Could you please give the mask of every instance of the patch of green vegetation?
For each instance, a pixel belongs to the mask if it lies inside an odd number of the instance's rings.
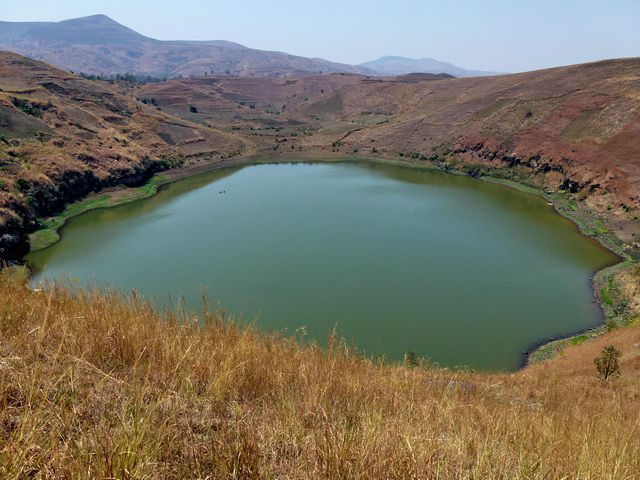
[[[504,178],[497,177],[493,176],[483,176],[481,179],[493,183],[500,184],[528,193],[539,195],[542,195],[543,193],[540,189],[519,183],[515,181]],[[497,173],[494,170],[492,173],[493,174]]]
[[[495,101],[491,104],[483,109],[478,113],[478,117],[483,118],[487,118],[491,116],[498,111],[510,103],[510,99],[500,99]]]
[[[99,208],[111,208],[145,198],[154,195],[157,191],[159,186],[168,180],[163,176],[159,175],[153,177],[145,184],[141,186],[130,190],[128,195],[117,195],[105,194],[100,196],[89,198],[79,202],[70,205],[60,214],[50,218],[41,223],[43,228],[31,234],[30,239],[31,251],[35,251],[43,249],[55,243],[60,239],[58,231],[66,222],[69,219],[82,213]]]
[[[590,336],[583,334],[572,338],[571,339],[570,341],[572,345],[579,345],[587,341],[590,337]]]
[[[197,118],[188,118],[187,120],[191,122],[192,123],[206,127],[211,127],[211,125],[207,122],[204,120]],[[236,128],[239,129],[241,128]]]
[[[42,117],[42,110],[36,107],[35,107],[25,100],[15,98],[13,101],[14,106],[23,112],[29,115],[36,117]]]
[[[613,305],[613,301],[609,294],[609,290],[608,287],[602,287],[600,290],[600,295],[603,302],[604,303],[608,305]]]
[[[571,200],[567,203],[566,208],[569,211],[577,211],[579,207],[578,207],[577,203],[573,200]]]
[[[593,110],[586,110],[581,112],[570,124],[566,126],[560,134],[564,138],[573,141],[577,141],[591,133],[593,129],[591,125],[598,117],[602,113],[602,109],[595,109]]]
[[[45,227],[33,233],[29,236],[29,239],[31,247],[31,251],[35,251],[43,249],[56,243],[59,241],[60,237],[57,231],[57,229],[53,228]]]
[[[136,188],[142,195],[132,199],[132,200],[136,200],[142,198],[154,195],[158,190],[159,186],[167,182],[167,177],[160,175],[156,175],[143,185]],[[127,203],[129,202],[123,202],[118,204]]]
[[[571,339],[564,339],[547,343],[539,348],[529,356],[528,362],[530,365],[540,363],[553,358],[559,354],[571,343]]]
[[[300,132],[304,135],[307,136],[312,136],[317,130],[317,128],[310,126],[306,126],[302,127],[299,127],[298,130]],[[295,132],[293,132],[293,134],[298,134]]]

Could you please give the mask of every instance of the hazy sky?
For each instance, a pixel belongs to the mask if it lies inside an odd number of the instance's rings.
[[[145,35],[162,40],[229,40],[254,48],[282,51],[293,54],[355,64],[389,55],[417,58],[427,57],[452,63],[463,68],[507,72],[515,72],[612,58],[640,56],[640,0],[368,0],[207,0],[154,1],[118,0],[6,0],[0,11],[0,21],[56,21],[101,13]]]

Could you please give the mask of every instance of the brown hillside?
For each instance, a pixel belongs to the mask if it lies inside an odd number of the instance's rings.
[[[640,234],[636,219],[640,198],[640,59],[621,59],[512,75],[458,79],[427,75],[381,78],[339,74],[287,79],[244,79],[225,77],[198,77],[142,86],[136,95],[154,99],[164,108],[181,117],[203,119],[223,128],[237,130],[257,142],[264,156],[326,157],[351,155],[416,160],[431,159],[443,168],[464,168],[472,174],[490,174],[512,178],[554,191],[563,190],[574,194],[589,207],[607,215],[610,225],[627,243],[636,243],[635,234]],[[197,105],[198,114],[189,113],[187,104]]]
[[[175,118],[102,85],[84,80],[65,71],[13,54],[0,52],[0,258],[10,258],[26,253],[25,234],[36,227],[37,219],[57,213],[67,204],[91,192],[120,184],[131,185],[139,183],[157,171],[186,162],[196,162],[203,158],[224,156],[246,148],[246,143],[230,134]]]
[[[59,211],[67,203],[106,186],[138,183],[155,171],[185,160],[191,164],[237,161],[249,158],[322,158],[371,157],[466,171],[472,176],[491,175],[511,179],[553,191],[565,191],[572,202],[579,202],[605,216],[607,225],[632,248],[637,249],[640,166],[640,59],[615,60],[512,75],[458,79],[426,74],[381,78],[347,74],[313,75],[295,78],[261,78],[203,76],[137,86],[86,81],[59,69],[4,52],[0,57],[0,162],[3,248],[8,252],[25,252],[24,234],[35,227],[38,219]]]

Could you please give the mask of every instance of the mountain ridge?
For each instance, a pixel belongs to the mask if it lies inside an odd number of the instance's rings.
[[[223,40],[201,41],[164,41],[145,36],[101,14],[54,22],[3,22],[0,31],[0,50],[6,50],[59,66],[71,71],[97,75],[111,75],[128,73],[144,75],[171,76],[207,75],[212,74],[243,76],[293,76],[309,74],[343,72],[348,73],[375,74],[372,70],[363,67],[337,63],[321,59],[311,59],[280,52],[261,51]]]
[[[428,58],[416,59],[398,56],[384,56],[375,60],[362,63],[360,65],[377,71],[382,75],[400,75],[414,73],[433,73],[431,74],[445,73],[457,77],[489,76],[506,74],[503,72],[492,72],[476,70],[468,70],[450,63]]]

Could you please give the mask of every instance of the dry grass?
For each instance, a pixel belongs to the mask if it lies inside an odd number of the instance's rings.
[[[543,368],[506,375],[486,375],[375,364],[352,353],[335,338],[326,352],[314,346],[298,346],[294,341],[258,332],[204,309],[205,325],[198,324],[193,317],[183,323],[172,312],[160,316],[134,295],[126,297],[86,290],[73,293],[59,285],[38,293],[6,269],[0,272],[0,478],[366,478],[545,478],[638,478],[640,470],[640,386],[636,375],[625,371],[625,351],[623,347],[622,378],[609,383],[596,379],[592,363],[583,373],[563,374],[562,359]]]

